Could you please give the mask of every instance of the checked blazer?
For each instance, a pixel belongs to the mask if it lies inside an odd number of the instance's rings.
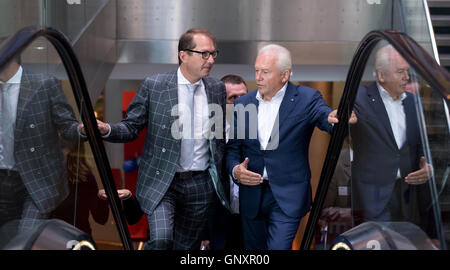
[[[172,115],[172,108],[178,104],[178,93],[177,72],[173,71],[165,74],[157,74],[146,78],[127,109],[126,116],[121,122],[111,125],[110,135],[104,139],[113,142],[127,142],[136,139],[139,133],[145,126],[147,127],[145,143],[139,166],[138,181],[136,189],[136,195],[143,211],[150,215],[162,199],[172,182],[179,162],[181,145],[181,140],[172,137],[172,129],[177,130],[177,115]],[[229,209],[226,186],[227,178],[223,160],[225,140],[225,113],[222,117],[223,131],[222,137],[209,139],[210,159],[209,171],[217,196],[225,207]],[[217,104],[225,111],[226,92],[224,84],[215,78],[207,77],[202,79],[205,86],[208,104]]]
[[[68,195],[67,175],[58,132],[64,139],[73,141],[78,139],[78,123],[72,108],[69,104],[61,88],[60,82],[56,78],[41,74],[33,74],[23,70],[17,107],[16,122],[14,132],[14,148],[15,168],[18,172],[29,194],[40,211],[46,213],[55,209]]]

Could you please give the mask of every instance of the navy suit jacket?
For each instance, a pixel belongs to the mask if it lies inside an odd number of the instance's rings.
[[[249,158],[248,170],[264,175],[263,174],[264,167],[266,167],[269,181],[274,197],[284,213],[289,216],[298,218],[304,216],[310,209],[311,202],[310,169],[308,158],[309,143],[315,126],[330,133],[333,127],[328,122],[328,115],[331,111],[318,91],[308,87],[295,85],[289,82],[279,110],[279,132],[273,130],[269,146],[278,137],[278,145],[272,150],[262,150],[258,139],[249,137],[249,126],[257,124],[257,114],[251,118],[247,115],[244,124],[238,127],[245,129],[246,136],[242,139],[237,136],[238,128],[237,113],[234,114],[234,135],[226,145],[226,159],[228,171],[231,175],[234,167],[244,161],[245,157]],[[258,213],[261,196],[261,185],[253,186],[240,185],[240,213],[250,218],[254,218]],[[253,91],[235,100],[235,106],[241,104],[245,106],[253,103],[257,108],[259,103],[256,97],[257,91]]]
[[[413,95],[406,92],[407,96],[403,101],[406,120],[406,141],[400,150],[397,146],[386,110],[375,82],[368,86],[363,86],[359,88],[354,107],[358,119],[357,123],[351,126],[351,134],[354,152],[354,158],[352,164],[353,192],[352,193],[355,211],[361,211],[365,219],[374,220],[384,210],[391,196],[397,177],[398,168],[400,168],[401,176],[405,177],[409,173],[419,169],[419,161],[423,153],[419,128]],[[427,184],[409,187],[413,189],[426,187]],[[418,209],[410,209],[414,211]]]

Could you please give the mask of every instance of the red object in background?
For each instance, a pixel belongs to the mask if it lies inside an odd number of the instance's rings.
[[[142,150],[144,146],[146,127],[140,133],[137,139],[133,141],[124,144],[124,160],[129,159],[136,159],[142,155]],[[134,225],[127,225],[130,232],[131,239],[137,241],[145,241],[147,238],[148,223],[145,215],[143,215],[140,221]],[[125,188],[130,190],[134,196],[136,193],[136,187],[138,172],[138,168],[129,173],[124,173],[125,183]],[[127,91],[122,93],[122,114],[124,118],[127,109],[137,91]]]

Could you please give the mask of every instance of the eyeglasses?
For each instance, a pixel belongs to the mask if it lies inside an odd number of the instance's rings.
[[[198,51],[189,49],[185,49],[185,51],[187,51],[201,54],[202,58],[206,60],[207,58],[208,60],[211,55],[214,58],[216,58],[218,54],[219,51],[217,50],[211,52],[209,51]]]

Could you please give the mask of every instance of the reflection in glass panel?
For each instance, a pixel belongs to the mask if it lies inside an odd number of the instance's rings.
[[[438,237],[434,221],[432,201],[431,161],[425,155],[426,139],[423,135],[422,126],[419,121],[421,112],[415,105],[420,102],[417,96],[406,91],[414,70],[410,70],[409,65],[391,45],[381,44],[374,52],[374,67],[366,67],[374,72],[375,81],[361,86],[358,91],[354,109],[358,117],[358,123],[350,126],[350,135],[355,157],[352,162],[352,191],[353,214],[355,225],[363,222],[372,221],[383,223],[390,222],[394,224],[400,222],[411,223],[416,225],[438,244]]]
[[[431,160],[432,170],[432,175],[430,183],[433,193],[434,202],[437,202],[441,212],[435,216],[435,221],[438,226],[436,230],[442,230],[441,235],[443,248],[448,248],[450,241],[450,192],[448,180],[450,170],[449,167],[450,157],[449,116],[448,110],[441,95],[431,88],[429,84],[420,78],[417,78],[417,85],[419,90],[417,95],[416,107],[423,113],[419,115],[424,127],[423,131],[423,137],[427,139],[422,142],[427,147],[424,149],[427,160]]]
[[[449,140],[448,113],[445,109],[441,96],[430,87],[428,83],[418,76],[415,72],[393,47],[381,41],[369,59],[358,91],[353,110],[357,114],[358,122],[349,126],[349,135],[343,145],[335,171],[330,183],[320,218],[316,227],[314,249],[328,249],[337,243],[357,249],[445,249],[448,243],[449,233],[449,189],[446,180],[448,176]]]
[[[65,249],[80,248],[79,242],[86,240],[93,245],[82,246],[89,248],[122,248],[118,234],[110,213],[109,204],[106,198],[100,198],[98,190],[103,189],[92,152],[86,138],[79,133],[79,124],[81,119],[66,72],[54,48],[44,39],[37,39],[21,55],[17,55],[0,73],[1,87],[0,104],[0,224],[0,249]],[[55,241],[40,241],[40,239],[51,239]]]

